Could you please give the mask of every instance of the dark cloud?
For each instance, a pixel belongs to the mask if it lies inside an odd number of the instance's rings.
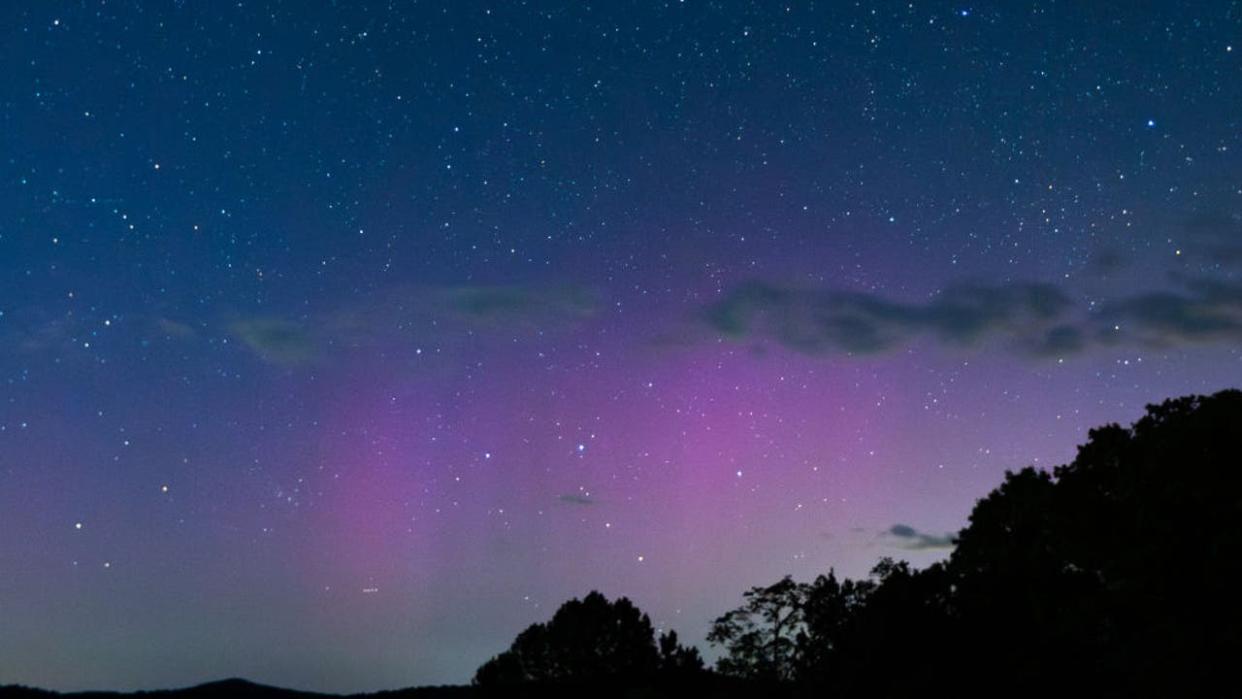
[[[581,506],[592,506],[599,502],[588,496],[577,493],[569,493],[558,496],[559,501],[569,504]]]
[[[309,332],[299,323],[280,318],[270,317],[237,320],[229,325],[229,331],[245,345],[266,361],[285,366],[296,366],[314,361],[318,355],[318,344]]]
[[[444,343],[459,338],[495,332],[522,331],[546,331],[571,327],[592,317],[601,307],[594,293],[581,286],[471,286],[400,286],[388,289],[363,303],[352,304],[324,315],[318,324],[334,345],[344,347],[361,347],[381,344],[392,345],[411,340]]]
[[[92,350],[98,345],[135,342],[146,344],[153,339],[187,339],[195,337],[196,331],[190,325],[159,316],[152,316],[136,313],[104,318],[71,312],[63,315],[50,314],[38,307],[28,307],[0,314],[0,350],[29,354],[50,354],[58,359],[62,358],[89,359],[95,356]]]
[[[1093,273],[1106,275],[1120,270],[1128,264],[1128,260],[1121,252],[1111,249],[1102,249],[1091,255],[1087,262],[1087,269]]]
[[[1054,324],[1068,312],[1070,300],[1058,287],[1049,284],[1023,283],[1000,285],[962,284],[949,286],[925,303],[903,303],[872,294],[835,290],[802,289],[752,281],[736,288],[705,309],[703,316],[713,330],[734,340],[770,340],[795,351],[811,354],[842,352],[854,354],[875,354],[907,345],[918,337],[928,336],[949,345],[967,347],[993,337],[1008,337],[1029,350],[1037,350],[1043,339],[1038,330]]]
[[[1183,280],[1183,290],[1149,292],[1128,297],[1105,306],[1099,317],[1098,337],[1105,343],[1131,342],[1160,347],[1242,340],[1242,285],[1223,281],[1199,278]]]
[[[38,354],[50,352],[63,353],[67,356],[83,356],[90,343],[90,324],[83,316],[72,313],[60,314],[49,313],[39,308],[30,307],[0,313],[0,348],[28,354]]]
[[[1242,285],[1232,279],[1242,272],[1242,212],[1237,211],[1231,186],[1226,199],[1214,198],[1190,216],[1167,211],[1162,227],[1168,230],[1170,277],[1140,280],[1138,290],[1098,299],[1088,309],[1085,303],[1076,310],[1065,287],[1043,283],[952,284],[923,301],[902,301],[880,294],[755,281],[732,288],[701,310],[702,327],[731,340],[748,343],[757,352],[776,346],[807,354],[871,355],[902,349],[923,338],[951,347],[972,347],[988,342],[1027,356],[1061,358],[1099,348],[1134,346],[1167,348],[1216,343],[1235,343],[1242,340]],[[1133,264],[1130,254],[1114,247],[1101,247],[1089,258],[1086,270],[1102,280]],[[1190,268],[1217,275],[1215,279],[1185,275]]]
[[[770,342],[802,353],[870,355],[906,346],[923,336],[953,347],[970,347],[991,339],[1002,339],[1002,346],[1027,356],[1062,358],[1097,348],[1127,345],[1165,348],[1242,341],[1242,284],[1221,279],[1173,276],[1170,288],[1136,293],[1101,302],[1092,313],[1072,311],[1068,293],[1050,284],[953,285],[921,304],[896,302],[873,294],[832,290],[801,289],[757,282],[740,285],[703,310],[702,315],[711,330],[735,341]]]
[[[1185,251],[1188,255],[1222,265],[1235,265],[1242,262],[1242,214],[1218,210],[1199,212],[1187,220],[1184,227]]]
[[[955,544],[954,537],[951,533],[940,536],[924,533],[906,524],[895,524],[884,533],[890,537],[896,539],[900,547],[909,550],[922,550],[951,549]]]
[[[1061,357],[1077,353],[1087,349],[1090,338],[1085,328],[1071,324],[1060,324],[1047,331],[1039,341],[1031,347],[1033,353],[1040,356],[1050,356]]]
[[[365,301],[306,316],[305,321],[273,316],[243,318],[227,324],[228,332],[269,363],[292,367],[314,362],[330,352],[381,346],[389,349],[407,343],[411,351],[430,342],[444,347],[458,338],[476,337],[489,331],[544,330],[571,326],[592,316],[600,306],[596,297],[584,287],[530,287],[515,286],[405,286],[388,289]],[[169,334],[189,327],[162,321],[161,326]]]

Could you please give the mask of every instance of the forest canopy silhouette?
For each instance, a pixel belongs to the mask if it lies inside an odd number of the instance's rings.
[[[1209,396],[1183,397],[1148,406],[1144,416],[1128,428],[1114,424],[1092,429],[1073,461],[1047,472],[1029,467],[1006,473],[1002,484],[977,502],[948,559],[920,571],[890,559],[881,560],[866,580],[839,579],[832,570],[805,584],[789,577],[745,591],[742,605],[719,616],[707,638],[723,652],[713,672],[704,670],[698,652],[666,634],[657,643],[649,620],[625,597],[612,603],[596,592],[564,604],[548,624],[536,624],[523,631],[508,650],[481,666],[473,682],[481,688],[556,686],[593,683],[616,687],[699,687],[698,695],[805,694],[846,697],[896,697],[950,694],[1142,696],[1194,695],[1230,677],[1223,659],[1237,657],[1242,609],[1236,591],[1242,554],[1242,391],[1228,390]]]

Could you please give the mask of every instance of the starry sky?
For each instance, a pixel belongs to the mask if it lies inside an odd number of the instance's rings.
[[[5,2],[0,9],[0,649],[0,680],[65,690],[163,688],[232,676],[305,689],[345,692],[464,681],[523,628],[591,589],[631,597],[657,624],[701,645],[710,619],[736,605],[747,586],[827,571],[862,576],[883,555],[924,565],[944,557],[974,503],[1010,469],[1066,462],[1092,425],[1135,420],[1149,401],[1237,386],[1242,364],[1242,5],[1237,2],[779,2],[143,2]]]

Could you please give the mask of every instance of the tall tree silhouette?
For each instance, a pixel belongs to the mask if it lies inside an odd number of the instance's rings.
[[[1127,429],[1114,424],[1093,430],[1073,461],[1049,474],[1028,469],[1007,475],[1004,484],[977,504],[949,562],[955,616],[964,649],[985,661],[994,673],[1036,687],[1071,677],[1080,686],[1108,694],[1183,693],[1220,671],[1214,660],[1222,650],[1239,650],[1242,612],[1235,590],[1242,573],[1242,519],[1242,393],[1227,390],[1209,397],[1186,397],[1148,406],[1146,415]],[[1047,663],[1052,647],[1063,655],[1055,665]]]
[[[724,646],[728,653],[717,662],[717,669],[727,675],[757,679],[782,681],[793,678],[796,665],[799,636],[804,633],[806,585],[795,582],[788,576],[768,587],[754,587],[744,593],[744,604],[715,620],[707,638],[713,644]]]
[[[831,569],[828,574],[818,576],[805,590],[803,605],[804,630],[796,639],[798,664],[796,671],[797,678],[805,682],[821,683],[834,674],[835,666],[844,655],[845,646],[855,632],[855,618],[875,585],[869,581],[839,580]]]
[[[628,683],[652,678],[662,663],[679,663],[688,668],[698,655],[678,646],[675,634],[662,650],[658,650],[649,618],[623,596],[612,603],[599,592],[592,591],[581,600],[573,599],[563,604],[547,624],[534,624],[519,634],[509,649],[487,662],[477,671],[474,683],[483,686],[508,685],[536,682],[552,683],[605,681],[609,678],[624,678]]]

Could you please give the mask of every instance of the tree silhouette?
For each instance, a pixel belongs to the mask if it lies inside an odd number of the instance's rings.
[[[662,675],[672,679],[684,679],[691,678],[704,671],[704,663],[697,648],[682,646],[679,642],[676,631],[671,630],[659,636],[658,646],[659,654],[659,670]]]
[[[828,574],[818,576],[805,590],[803,613],[805,628],[797,639],[798,656],[797,678],[806,682],[821,683],[834,672],[832,668],[843,655],[843,649],[854,632],[855,620],[858,612],[875,586],[869,581],[839,580],[831,569]]]
[[[1242,496],[1242,392],[1226,391],[1207,397],[1186,397],[1148,406],[1146,415],[1129,428],[1111,425],[1092,430],[1073,461],[1049,474],[1027,469],[1006,475],[1005,483],[977,504],[948,564],[954,611],[963,650],[981,659],[994,673],[1036,688],[1072,678],[1080,687],[1122,694],[1182,694],[1220,669],[1212,660],[1223,650],[1239,650],[1242,612],[1234,590],[1242,573]],[[1051,647],[1064,655],[1054,664],[1048,663]]]
[[[1229,665],[1217,659],[1242,651],[1242,604],[1235,590],[1242,573],[1242,392],[1228,390],[1209,397],[1182,398],[1147,407],[1147,414],[1128,429],[1112,424],[1091,431],[1072,462],[1049,472],[1028,468],[1006,474],[1002,484],[977,503],[948,560],[921,571],[888,559],[879,562],[868,581],[838,580],[832,572],[804,585],[785,578],[769,588],[752,588],[744,606],[717,619],[709,640],[727,647],[718,669],[739,676],[795,680],[829,690],[830,696],[911,696],[927,694],[1038,696],[1067,692],[1100,696],[1183,696],[1202,693],[1228,677]]]
[[[727,655],[718,661],[716,669],[727,675],[757,679],[782,681],[792,679],[794,675],[799,636],[804,633],[806,585],[795,582],[788,575],[769,587],[754,587],[744,593],[744,604],[715,620],[707,637],[708,642],[726,647]]]
[[[1199,696],[1233,678],[1231,661],[1242,651],[1242,600],[1236,592],[1242,568],[1242,391],[1226,391],[1207,397],[1182,398],[1147,407],[1147,414],[1128,428],[1110,424],[1091,431],[1072,462],[1048,472],[1030,468],[1007,473],[999,486],[976,503],[949,559],[921,570],[884,558],[866,580],[839,579],[832,570],[807,584],[789,578],[744,592],[742,605],[714,620],[707,639],[726,650],[716,669],[735,681],[704,671],[696,649],[682,647],[672,631],[653,641],[650,621],[623,598],[612,604],[597,593],[565,604],[547,624],[535,624],[521,633],[510,648],[479,669],[475,683],[486,686],[527,682],[606,681],[610,678],[682,678],[674,694],[737,696],[798,692],[839,697],[992,696]]]
[[[649,618],[624,597],[611,602],[598,592],[593,591],[581,600],[573,599],[563,604],[547,624],[534,624],[519,634],[509,649],[487,662],[477,671],[474,681],[479,686],[509,685],[536,682],[556,683],[597,681],[623,677],[630,681],[652,677],[660,666],[662,658],[657,648]],[[678,646],[674,635],[667,661],[691,663],[688,652]]]

